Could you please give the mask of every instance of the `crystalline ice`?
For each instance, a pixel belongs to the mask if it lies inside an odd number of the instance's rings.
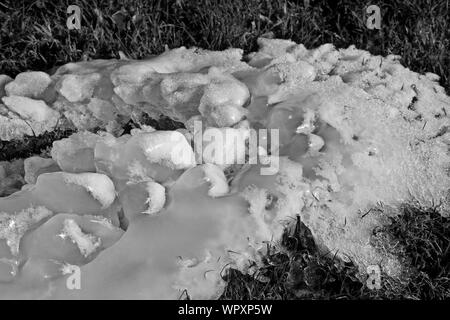
[[[30,72],[25,72],[18,74],[14,80],[8,83],[5,87],[5,91],[8,96],[17,96],[28,97],[34,99],[45,99],[51,98],[51,93],[47,90],[52,82],[51,78],[47,73],[43,72],[37,72],[34,71]]]
[[[75,173],[88,172],[95,172],[96,170],[94,160],[94,149],[97,142],[100,138],[99,136],[89,132],[79,132],[72,135],[68,138],[57,141],[54,142],[51,152],[52,157],[63,171]]]
[[[102,217],[87,215],[82,216],[75,214],[69,214],[61,213],[54,216],[34,231],[29,233],[23,238],[22,245],[22,250],[24,254],[33,259],[42,259],[58,261],[60,264],[67,263],[78,265],[82,265],[87,263],[93,259],[105,249],[109,247],[119,240],[124,231],[108,222],[104,222]]]
[[[60,81],[58,90],[68,101],[73,102],[77,102],[85,100],[92,97],[96,85],[100,79],[102,75],[95,73],[87,75],[80,75],[72,74],[64,75]]]
[[[46,208],[41,206],[35,208],[31,207],[25,210],[15,213],[14,215],[8,214],[4,212],[0,212],[0,239],[4,239],[9,247],[13,255],[17,256],[19,253],[19,248],[21,239],[28,230],[33,227],[42,220],[51,216],[53,213]]]
[[[247,87],[232,76],[226,76],[222,74],[214,68],[210,68],[210,75],[212,78],[211,83],[207,85],[205,89],[199,105],[199,111],[211,126],[223,127],[232,126],[241,120],[246,114],[246,109],[242,107],[246,103],[250,96],[249,92]]]
[[[11,123],[6,122],[5,129],[1,129],[6,131],[4,135],[0,138],[8,140],[8,131],[12,137],[18,136],[22,136],[25,134],[29,134],[30,130],[35,135],[39,135],[46,131],[52,131],[57,124],[59,117],[59,113],[51,108],[42,100],[35,100],[30,98],[18,96],[11,96],[7,97],[3,97],[2,101],[10,111],[19,116],[19,118]],[[25,123],[29,128],[28,130],[23,129],[24,126],[26,128]],[[0,119],[2,122],[3,115]],[[18,124],[14,124],[15,121]]]
[[[0,198],[0,212],[14,213],[27,209],[33,206],[42,206],[54,212],[76,213],[81,215],[88,214],[104,215],[115,214],[115,208],[113,205],[116,195],[114,186],[110,178],[102,174],[96,173],[83,173],[77,174],[61,172],[55,172],[41,174],[37,179],[36,184],[29,188],[24,189],[8,197]]]
[[[59,171],[61,170],[57,163],[53,159],[43,158],[38,156],[34,156],[29,158],[25,159],[24,164],[25,173],[24,180],[29,184],[34,184],[36,181],[38,176],[43,173],[47,173]]]
[[[179,175],[181,170],[194,166],[194,156],[193,151],[190,145],[182,134],[176,131],[165,131],[147,132],[137,132],[132,136],[123,136],[117,139],[111,136],[106,136],[95,146],[95,160],[98,172],[104,172],[115,179],[127,181],[130,180],[134,181],[151,180],[158,182],[164,182]]]

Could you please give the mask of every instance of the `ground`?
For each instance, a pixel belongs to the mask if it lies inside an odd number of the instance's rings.
[[[126,0],[122,1],[58,0],[49,1],[3,0],[0,4],[0,73],[12,76],[27,70],[51,71],[55,67],[71,61],[99,58],[118,58],[120,50],[129,57],[138,59],[161,53],[166,47],[193,46],[217,50],[233,47],[243,48],[247,53],[256,50],[256,38],[271,32],[275,38],[289,38],[310,48],[331,42],[337,47],[346,47],[353,44],[374,54],[400,54],[402,64],[417,72],[434,72],[441,77],[440,83],[450,92],[450,4],[448,0],[416,0],[374,1],[343,0],[337,1],[315,0],[300,2],[277,0],[255,1],[184,0],[166,1]],[[295,230],[287,231],[284,241],[286,252],[267,256],[267,268],[262,270],[269,281],[261,282],[234,272],[228,276],[229,284],[222,297],[226,299],[275,299],[298,298],[332,299],[345,298],[355,299],[366,298],[449,298],[450,259],[449,220],[441,217],[430,208],[413,208],[405,206],[404,213],[385,230],[379,230],[374,239],[378,241],[383,236],[401,244],[401,253],[411,267],[414,280],[407,283],[393,283],[387,278],[381,291],[370,291],[356,277],[355,266],[318,253],[312,240],[305,244],[305,232],[300,220]],[[39,137],[31,137],[22,142],[0,143],[0,161],[45,152],[54,140],[67,136],[72,132],[55,132]],[[382,16],[381,30],[368,30],[365,25],[365,8],[369,5],[379,5]],[[74,3],[82,9],[81,30],[68,30],[66,8]],[[159,129],[169,129],[177,125],[166,119],[158,124]]]

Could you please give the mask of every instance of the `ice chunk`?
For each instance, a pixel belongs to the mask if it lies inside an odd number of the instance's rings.
[[[68,138],[53,142],[53,146],[51,152],[52,158],[56,161],[63,171],[75,173],[88,172],[95,172],[96,170],[94,160],[94,150],[96,143],[102,138],[98,135],[86,131],[73,134]]]
[[[116,179],[127,181],[131,180],[135,181],[152,180],[159,182],[167,181],[170,177],[174,178],[180,174],[179,170],[194,166],[194,160],[193,151],[190,145],[182,134],[176,131],[157,131],[153,132],[137,131],[131,136],[123,136],[117,139],[111,136],[106,136],[96,145],[95,152],[95,159],[97,168],[100,172],[104,172]]]
[[[113,121],[115,120],[117,111],[114,107],[109,101],[96,98],[91,98],[87,106],[88,108],[93,114],[97,119],[101,119],[104,123],[108,123],[109,121]]]
[[[108,207],[114,202],[115,198],[115,190],[114,185],[110,179],[106,176],[101,174],[95,173],[84,173],[76,174],[66,173],[62,173],[63,178],[65,183],[70,184],[75,184],[81,186],[87,190],[92,196],[95,199],[101,204],[103,209]]]
[[[48,122],[52,120],[57,119],[59,115],[57,111],[54,110],[47,106],[45,102],[41,100],[34,100],[29,98],[16,96],[3,97],[2,99],[5,105],[11,110],[15,112],[25,119],[38,122]]]
[[[3,97],[2,99],[5,105],[14,113],[20,116],[22,119],[14,119],[14,115],[10,116],[13,121],[9,121],[6,117],[0,116],[0,121],[6,121],[5,129],[1,129],[7,131],[2,134],[8,140],[22,136],[31,132],[36,135],[39,135],[46,131],[50,131],[54,129],[59,119],[59,113],[47,106],[45,102],[41,100],[36,100],[24,97],[14,96],[10,96],[8,97]],[[27,129],[25,125],[29,125]]]
[[[117,211],[117,209],[113,202],[115,198],[115,189],[111,180],[106,175],[95,173],[85,173],[77,174],[61,172],[54,172],[41,174],[37,179],[36,184],[31,187],[22,190],[8,197],[0,198],[0,211],[14,213],[35,206],[43,206],[54,212],[64,212],[82,214],[94,214],[114,217]]]
[[[34,157],[27,158],[24,162],[25,174],[24,179],[27,183],[32,184],[36,183],[37,178],[40,174],[45,173],[60,171],[60,167],[57,164],[53,159],[44,158],[37,156],[32,156]]]
[[[147,159],[151,162],[160,164],[172,169],[185,169],[193,166],[193,151],[183,134],[176,131],[156,131],[151,133],[134,136],[139,138],[138,144],[142,149]]]
[[[212,79],[210,84],[206,86],[204,93],[200,101],[199,110],[203,117],[207,119],[210,125],[214,126],[223,127],[232,126],[241,120],[246,114],[246,109],[242,107],[248,100],[250,96],[248,89],[245,85],[232,76],[223,74],[218,70],[214,68],[211,68],[209,74]]]
[[[236,164],[244,164],[246,155],[246,143],[248,140],[250,135],[250,131],[246,129],[224,128],[218,128],[210,127],[205,130],[202,135],[203,139],[201,141],[199,137],[202,133],[198,132],[195,138],[197,140],[197,144],[202,144],[202,149],[197,148],[196,152],[201,152],[203,161],[205,163],[209,163],[214,164],[222,168],[226,168]]]
[[[20,273],[24,280],[32,283],[44,281],[54,279],[63,276],[62,268],[64,265],[64,263],[53,259],[32,257],[29,257],[21,268]]]
[[[75,214],[57,214],[37,229],[27,234],[23,239],[23,254],[29,259],[35,260],[34,266],[29,266],[37,269],[36,263],[42,264],[41,260],[51,260],[59,263],[59,268],[65,263],[80,265],[87,263],[93,259],[103,250],[109,247],[119,240],[123,233],[121,229],[116,227],[103,217],[87,215],[82,216]],[[42,268],[55,276],[62,275],[54,270],[55,266],[44,262]],[[26,272],[32,272],[32,269]]]
[[[143,181],[139,182],[128,182],[118,195],[125,215],[129,221],[130,221],[143,214],[154,215],[162,210],[166,202],[166,189],[161,185],[153,181]]]
[[[31,72],[24,72],[17,75],[14,81],[8,83],[5,87],[5,91],[8,96],[19,96],[26,97],[34,99],[40,99],[45,100],[49,98],[48,93],[46,95],[46,91],[52,82],[51,78],[47,73],[38,71],[33,71]]]
[[[68,101],[72,102],[76,102],[85,100],[89,98],[93,95],[96,84],[100,81],[101,75],[97,73],[93,73],[86,75],[70,74],[62,76],[57,85],[58,90]]]
[[[6,117],[0,114],[0,140],[5,141],[10,141],[10,140],[23,138],[23,136],[33,136],[33,131],[29,124],[24,120],[16,116]]]
[[[160,73],[164,74],[182,72],[197,72],[204,68],[211,66],[223,67],[231,70],[237,67],[247,67],[241,61],[243,52],[239,49],[230,49],[220,52],[209,51],[197,48],[186,49],[185,47],[181,47],[166,52],[152,59],[141,61],[133,61],[118,68],[111,75],[111,80],[116,86],[122,83],[140,83],[156,73]]]

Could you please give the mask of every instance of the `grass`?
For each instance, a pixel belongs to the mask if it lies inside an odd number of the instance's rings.
[[[448,0],[373,0],[369,1],[347,0],[332,1],[312,0],[307,8],[302,2],[279,0],[259,0],[235,1],[205,0],[150,1],[142,0],[111,1],[65,0],[46,1],[40,0],[3,0],[0,4],[0,72],[13,76],[24,70],[47,70],[70,61],[94,58],[119,58],[119,50],[133,58],[142,58],[163,52],[165,47],[194,46],[217,50],[233,47],[243,48],[247,52],[257,49],[256,38],[270,31],[278,38],[288,38],[312,48],[330,42],[339,47],[346,47],[353,44],[374,54],[397,54],[402,56],[402,63],[418,72],[434,72],[442,77],[441,83],[448,89],[450,85],[450,8]],[[381,9],[382,19],[381,30],[368,30],[365,26],[365,9],[368,5],[378,5]],[[65,9],[71,4],[77,4],[82,10],[82,29],[69,31],[66,25],[67,14]]]
[[[264,266],[257,276],[251,277],[234,270],[225,278],[229,283],[220,299],[350,299],[354,300],[367,299],[386,299],[439,300],[450,299],[450,218],[443,217],[434,210],[405,205],[401,209],[401,213],[386,226],[374,231],[371,241],[375,247],[398,256],[404,267],[404,275],[399,279],[390,278],[386,274],[382,274],[380,290],[370,290],[359,276],[357,267],[352,263],[346,263],[334,256],[320,252],[316,246],[310,232],[299,219],[293,230],[286,230],[281,243],[285,250],[272,252],[267,255]],[[268,281],[262,282],[257,280],[262,274]]]
[[[332,1],[311,0],[308,7],[301,2],[278,0],[258,0],[236,1],[202,0],[153,1],[141,0],[108,1],[90,0],[3,0],[0,4],[0,73],[12,76],[28,70],[52,71],[54,67],[69,62],[99,58],[118,58],[120,50],[129,57],[137,59],[161,53],[166,47],[193,46],[214,50],[236,47],[243,48],[246,53],[256,50],[256,38],[269,32],[278,38],[292,39],[310,48],[329,42],[338,47],[346,47],[352,44],[378,55],[396,54],[401,56],[401,63],[418,72],[434,72],[441,77],[440,82],[450,93],[450,0],[373,0],[369,1],[347,0]],[[265,265],[260,271],[267,281],[262,282],[234,271],[227,276],[228,285],[221,299],[377,299],[398,298],[421,299],[449,299],[449,218],[443,218],[432,210],[405,206],[402,213],[382,230],[375,230],[372,241],[383,250],[390,250],[402,257],[410,272],[403,282],[383,277],[383,289],[370,292],[357,277],[356,266],[319,252],[300,220],[294,230],[286,230],[282,243],[284,250],[280,252],[273,251],[267,255]],[[38,137],[29,137],[22,141],[0,142],[0,161],[26,157],[47,150],[54,141],[70,135],[70,131],[57,130]],[[377,5],[381,8],[382,18],[381,30],[368,30],[365,26],[365,9],[367,5]],[[66,26],[66,8],[74,3],[82,9],[82,30],[68,30]],[[156,120],[148,119],[148,123],[159,129],[177,128],[180,124],[167,119]],[[131,130],[136,124],[130,123],[124,130]]]
[[[450,219],[443,217],[433,209],[415,207],[407,205],[402,208],[404,214],[391,219],[391,224],[379,230],[374,230],[373,242],[399,257],[408,271],[407,281],[391,281],[392,286],[385,288],[384,295],[388,297],[416,299],[450,299]]]
[[[270,250],[265,258],[263,267],[259,269],[258,274],[254,276],[245,275],[233,269],[226,277],[228,284],[221,298],[225,300],[230,299],[291,299],[366,299],[376,296],[358,278],[358,269],[351,263],[347,263],[328,253],[319,252],[308,228],[297,218],[297,222],[292,230],[285,230],[281,243],[283,250]],[[266,281],[258,281],[261,277]]]

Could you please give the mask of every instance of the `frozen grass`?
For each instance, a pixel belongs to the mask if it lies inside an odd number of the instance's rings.
[[[103,1],[93,0],[3,0],[0,4],[0,72],[12,76],[27,70],[51,71],[54,67],[72,61],[97,58],[119,58],[119,50],[132,58],[142,58],[161,53],[165,47],[194,46],[217,50],[233,47],[243,48],[247,53],[256,49],[256,38],[271,31],[276,38],[289,38],[310,48],[329,42],[338,47],[346,47],[353,44],[374,54],[401,54],[403,64],[418,72],[433,72],[441,76],[441,83],[450,93],[450,4],[448,0],[414,0],[374,1],[342,0],[338,1],[312,0],[307,8],[302,2],[278,0],[255,1],[181,0],[174,1],[118,0]],[[449,220],[429,210],[405,207],[404,214],[393,220],[391,226],[375,232],[374,242],[389,239],[379,244],[385,247],[398,243],[401,249],[397,249],[411,269],[411,273],[404,283],[385,278],[382,291],[369,291],[356,277],[356,268],[328,255],[319,254],[313,242],[306,236],[307,231],[299,220],[295,230],[287,231],[283,240],[286,249],[284,253],[274,252],[267,256],[266,265],[261,271],[268,281],[261,282],[233,271],[228,277],[229,282],[222,299],[282,299],[303,298],[324,299],[404,298],[449,299]],[[72,132],[57,130],[39,137],[31,137],[22,141],[0,142],[0,161],[39,154],[49,148],[52,142],[67,136]],[[381,30],[368,30],[365,26],[364,8],[372,3],[381,7],[383,21]],[[78,4],[82,10],[82,30],[68,30],[66,26],[66,7],[71,4]],[[167,119],[156,122],[149,119],[149,123],[161,130],[180,126]],[[130,123],[126,130],[133,128],[136,124]]]

